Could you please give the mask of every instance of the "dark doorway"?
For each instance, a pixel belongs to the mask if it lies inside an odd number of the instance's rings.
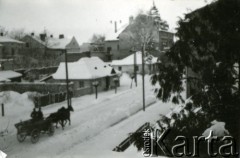
[[[106,90],[109,90],[110,84],[110,77],[108,75],[106,78]]]

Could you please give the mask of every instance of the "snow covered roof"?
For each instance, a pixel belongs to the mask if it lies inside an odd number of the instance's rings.
[[[58,38],[49,38],[48,40],[49,44],[48,42],[48,47],[54,49],[65,49],[70,42],[72,40],[65,38],[60,39]]]
[[[22,75],[22,74],[9,70],[5,71],[0,71],[0,77],[4,80],[14,78],[23,76]]]
[[[126,24],[122,26],[116,31],[118,32],[113,32],[111,31],[107,33],[109,34],[106,34],[105,42],[106,41],[120,40],[118,38],[121,33],[126,29],[129,24]]]
[[[0,36],[0,43],[14,43],[23,44],[24,42],[19,41],[6,36]]]
[[[85,58],[82,58],[76,62],[68,63],[68,71],[69,75],[68,75],[70,80],[77,80],[92,79],[104,77],[109,76],[111,76],[115,74],[112,74],[113,69],[116,73],[120,73],[119,72],[115,70],[107,64],[97,57],[93,57],[89,58],[87,57],[83,57]],[[55,74],[52,75],[54,79],[66,79],[66,74],[65,63],[63,62],[59,65],[58,69]]]
[[[89,43],[82,43],[82,45],[80,46],[80,50],[81,54],[82,52],[86,52],[90,51],[91,44]]]
[[[49,48],[54,49],[66,49],[66,48],[71,41],[73,39],[64,38],[60,38],[62,39],[58,38],[50,37],[46,37],[46,41],[42,41],[39,37],[35,36],[34,36],[26,35],[30,37],[31,37],[40,43]]]
[[[1,77],[0,75],[0,82],[9,82],[11,80]]]
[[[133,65],[134,63],[134,53],[121,60],[113,60],[111,65]],[[149,56],[145,57],[146,64],[152,64],[157,63],[158,58],[151,55],[147,55]],[[142,54],[139,50],[137,53],[136,51],[136,64],[138,65],[142,64]]]

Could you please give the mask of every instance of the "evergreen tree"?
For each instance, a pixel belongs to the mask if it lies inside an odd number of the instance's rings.
[[[184,80],[186,79],[188,84],[194,84],[195,91],[192,95],[193,107],[200,107],[207,117],[207,119],[202,121],[212,121],[214,120],[226,122],[226,127],[232,135],[237,139],[239,135],[238,130],[239,124],[240,104],[239,73],[240,53],[240,0],[219,0],[204,7],[186,15],[185,18],[179,21],[179,27],[176,34],[179,39],[174,45],[169,52],[166,53],[169,63],[167,64],[160,64],[158,73],[152,76],[152,84],[159,84],[161,88],[157,92],[157,96],[165,102],[169,101],[171,98],[174,103],[179,103],[182,99],[181,94],[184,89]],[[188,74],[186,76],[186,68],[191,69],[197,76],[193,77]],[[186,131],[191,127],[186,123]],[[199,127],[199,132],[204,130]]]
[[[185,15],[184,19],[180,19],[176,35],[180,38],[165,55],[168,59],[168,63],[160,63],[158,66],[158,72],[152,76],[152,84],[159,84],[160,88],[156,90],[157,97],[164,102],[184,103],[182,95],[186,86],[185,81],[189,84],[194,86],[195,91],[191,95],[191,102],[187,104],[180,112],[173,113],[171,118],[163,117],[158,123],[161,131],[167,128],[172,128],[172,135],[164,142],[171,146],[171,142],[179,135],[183,135],[187,137],[202,135],[205,130],[209,127],[211,122],[215,120],[225,122],[225,127],[234,138],[239,142],[240,128],[240,87],[239,83],[240,75],[239,71],[240,59],[240,0],[219,0],[210,4],[191,13]],[[143,149],[144,145],[137,134],[133,135],[134,143],[139,150]],[[191,70],[195,75],[191,75],[187,70]],[[206,150],[199,149],[206,154]],[[200,109],[197,113],[196,109]],[[162,153],[157,152],[158,155]]]

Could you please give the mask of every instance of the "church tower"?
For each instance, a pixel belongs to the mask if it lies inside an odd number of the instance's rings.
[[[153,18],[154,20],[155,25],[157,25],[159,29],[164,30],[168,30],[169,26],[166,21],[162,20],[160,16],[159,12],[155,4],[154,0],[153,1],[153,5],[150,10],[149,12],[149,16]]]
[[[155,4],[154,0],[153,1],[153,5],[151,9],[150,10],[149,15],[153,17],[153,18],[158,20],[161,21],[161,18],[158,10]]]

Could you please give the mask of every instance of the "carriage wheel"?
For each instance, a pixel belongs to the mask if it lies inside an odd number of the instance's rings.
[[[34,129],[31,133],[31,141],[32,143],[36,143],[39,139],[40,135],[40,131],[38,129]]]
[[[55,130],[53,124],[50,124],[48,131],[48,135],[51,136],[54,134]]]
[[[17,135],[17,139],[19,142],[23,142],[24,141],[26,137],[26,133],[18,133]]]

